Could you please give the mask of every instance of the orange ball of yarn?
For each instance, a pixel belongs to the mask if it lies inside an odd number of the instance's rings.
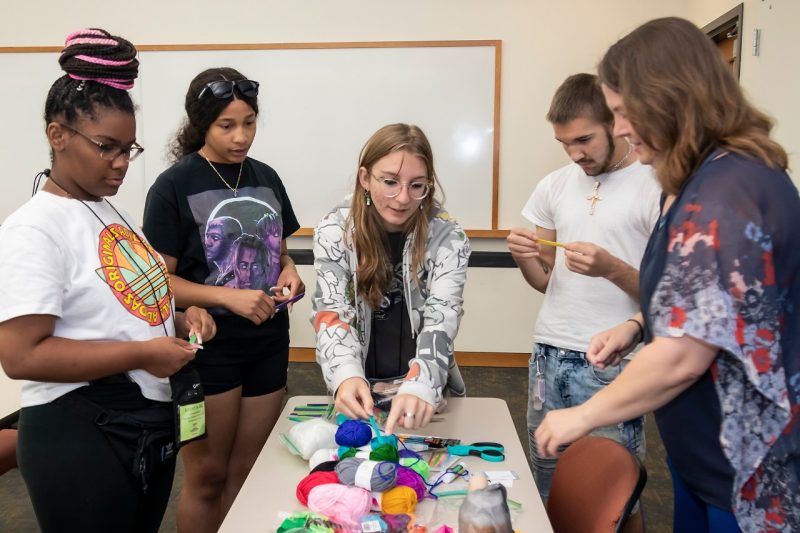
[[[399,485],[384,492],[381,499],[381,511],[387,514],[409,514],[414,512],[417,502],[417,494],[411,487]]]
[[[317,486],[325,484],[338,484],[339,482],[338,476],[335,471],[316,471],[303,478],[298,484],[296,491],[296,496],[299,502],[307,506],[308,504],[308,496],[311,490]]]

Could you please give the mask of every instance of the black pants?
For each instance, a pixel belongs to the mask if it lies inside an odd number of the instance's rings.
[[[19,422],[18,457],[19,468],[28,490],[39,525],[43,533],[58,532],[137,532],[158,532],[169,499],[175,467],[174,458],[162,465],[152,476],[147,492],[143,494],[141,485],[115,455],[105,436],[92,421],[81,415],[67,404],[51,403],[22,409]]]

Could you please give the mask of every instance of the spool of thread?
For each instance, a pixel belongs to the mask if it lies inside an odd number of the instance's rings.
[[[339,484],[338,476],[334,470],[330,472],[315,472],[308,475],[299,482],[296,491],[296,496],[299,502],[304,505],[308,505],[308,498],[311,490],[321,485],[330,484]]]
[[[338,427],[335,425],[325,420],[317,418],[308,420],[296,424],[288,431],[288,436],[303,458],[307,460],[319,449],[328,449],[336,447],[335,436]]]
[[[357,448],[370,443],[372,436],[372,429],[368,424],[360,420],[345,420],[338,428],[335,435],[336,443],[341,446]]]
[[[347,458],[342,460],[337,464],[336,469],[340,482],[347,485],[354,485],[370,491],[385,491],[395,486],[397,474],[397,465],[393,463],[382,461],[381,462],[354,458]]]
[[[384,493],[381,502],[381,508],[384,513],[391,514],[410,514],[414,512],[417,502],[416,492],[412,488],[405,486],[397,486],[385,492]]]
[[[357,487],[338,484],[327,484],[314,487],[308,495],[308,506],[311,510],[322,514],[343,525],[357,527],[359,523],[359,518],[370,511],[371,494],[367,490]]]
[[[420,475],[423,480],[427,481],[430,472],[430,468],[427,462],[418,457],[412,457],[400,458],[399,463],[402,466],[410,468]]]
[[[397,471],[397,477],[396,486],[406,486],[412,488],[415,492],[418,502],[426,497],[427,488],[421,476],[417,472],[410,468],[402,466],[398,466]]]
[[[325,462],[336,461],[339,459],[339,454],[337,448],[323,448],[314,452],[309,459],[309,468],[312,472],[318,464]]]

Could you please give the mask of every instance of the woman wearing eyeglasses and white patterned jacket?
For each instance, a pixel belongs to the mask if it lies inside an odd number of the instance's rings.
[[[312,321],[316,332],[316,353],[327,387],[334,394],[337,410],[352,418],[368,418],[374,405],[369,382],[376,391],[396,381],[399,385],[385,426],[389,434],[397,425],[412,430],[428,424],[446,389],[454,396],[464,396],[464,384],[454,358],[453,344],[462,314],[463,293],[470,250],[469,242],[462,228],[443,209],[435,194],[441,190],[434,169],[431,147],[424,133],[414,125],[395,124],[382,127],[367,141],[361,153],[354,194],[330,212],[315,228],[314,251],[317,280],[313,301]]]

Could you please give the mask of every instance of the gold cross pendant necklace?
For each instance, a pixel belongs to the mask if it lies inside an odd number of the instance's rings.
[[[603,199],[599,194],[599,189],[602,183],[601,181],[594,177],[595,184],[591,195],[585,198],[590,201],[590,209],[589,214],[594,215],[597,203]],[[620,168],[628,159],[632,152],[632,146],[629,142],[626,154],[615,164],[604,173],[606,174],[611,174]]]
[[[595,185],[591,195],[586,198],[591,202],[589,214],[594,216],[596,205],[598,201],[602,201],[602,197],[599,194],[599,190],[601,182],[595,179]]]

